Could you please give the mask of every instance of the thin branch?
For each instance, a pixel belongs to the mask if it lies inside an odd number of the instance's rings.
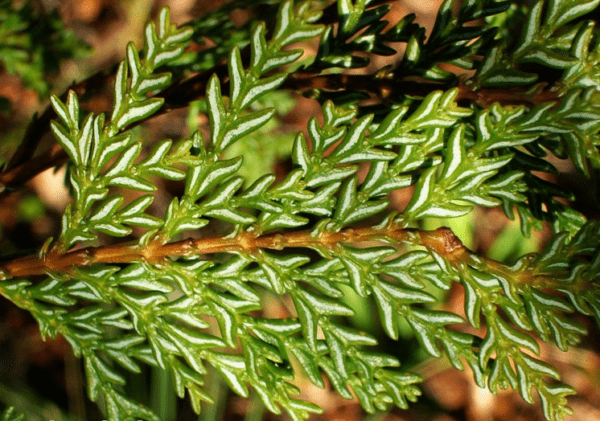
[[[40,173],[50,168],[64,164],[68,157],[66,153],[57,142],[49,150],[42,154],[25,162],[13,169],[0,174],[0,195],[7,194],[11,192],[14,188],[23,184]]]
[[[349,228],[333,233],[326,232],[316,235],[312,232],[306,231],[270,234],[256,237],[248,232],[242,232],[232,238],[214,237],[195,239],[189,238],[183,241],[161,244],[155,242],[143,247],[120,244],[96,247],[89,247],[62,254],[50,251],[43,256],[35,255],[20,258],[0,265],[4,279],[38,275],[42,275],[49,271],[65,272],[77,267],[86,267],[100,263],[130,263],[144,261],[157,263],[169,258],[226,252],[236,252],[253,253],[260,249],[309,248],[326,248],[331,250],[341,243],[357,243],[378,239],[386,241],[392,240],[400,242],[408,241],[423,245],[452,261],[468,261],[471,253],[461,242],[449,228],[440,228],[434,231],[388,227],[384,228],[362,227],[364,228]]]
[[[282,87],[302,92],[306,92],[315,89],[322,89],[328,91],[357,91],[369,93],[373,97],[385,102],[386,98],[397,98],[405,96],[425,97],[432,92],[438,90],[446,90],[452,88],[453,84],[444,84],[427,80],[420,78],[411,77],[399,80],[392,77],[378,77],[373,74],[358,75],[338,74],[321,75],[305,72],[297,72],[289,76]]]
[[[541,83],[534,86],[522,87],[511,87],[510,89],[502,88],[486,88],[472,89],[465,81],[460,81],[458,85],[459,93],[457,97],[457,101],[463,100],[471,102],[482,108],[487,108],[494,103],[498,103],[503,106],[514,106],[523,105],[531,107],[538,104],[558,101],[562,95],[561,90],[555,90],[547,89],[546,84]]]

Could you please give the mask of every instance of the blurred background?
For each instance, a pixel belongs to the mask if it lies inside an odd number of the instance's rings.
[[[458,372],[443,360],[429,359],[423,352],[416,352],[417,342],[407,327],[403,328],[401,345],[386,339],[380,327],[373,303],[348,292],[345,299],[357,312],[351,324],[380,337],[380,349],[400,358],[404,368],[424,376],[423,397],[408,409],[368,416],[356,401],[344,400],[331,391],[317,388],[306,380],[297,379],[305,398],[321,406],[325,412],[310,420],[377,421],[532,421],[544,419],[539,405],[528,405],[514,392],[503,392],[496,396],[475,386],[470,372]],[[87,399],[85,380],[80,362],[63,339],[41,341],[37,325],[30,315],[5,300],[0,300],[0,408],[13,405],[30,420],[101,420],[103,414]],[[169,5],[173,22],[181,24],[204,15],[222,4],[222,0],[37,0],[32,2],[36,12],[43,13],[56,9],[69,29],[91,47],[79,57],[64,62],[52,77],[53,93],[62,93],[71,83],[83,80],[99,69],[108,68],[123,59],[126,43],[132,40],[140,47],[145,23],[155,17],[161,6]],[[35,253],[47,238],[59,234],[61,213],[70,199],[64,184],[64,168],[44,172],[0,201],[0,255],[5,256],[19,250]],[[267,413],[255,394],[244,400],[233,394],[217,376],[207,376],[207,390],[216,398],[213,405],[204,405],[200,417],[194,414],[188,401],[176,399],[168,377],[158,370],[150,370],[130,378],[128,391],[158,412],[165,421],[286,420],[286,416]],[[269,143],[273,136],[260,136],[246,140],[246,144],[228,153],[246,155],[243,171],[249,180],[269,170],[281,175],[289,169],[289,155],[294,132],[304,130],[308,118],[319,115],[319,107],[315,101],[291,93],[263,99],[266,103],[277,107],[278,122],[264,130],[278,131],[277,141]],[[527,239],[522,236],[517,222],[508,220],[499,209],[479,209],[472,215],[447,221],[425,222],[423,228],[434,229],[442,225],[449,226],[469,248],[501,261],[510,261],[523,254],[535,251],[547,241],[549,234],[547,226]],[[543,346],[543,358],[560,370],[564,381],[575,387],[580,393],[569,400],[575,414],[566,420],[600,420],[600,338],[597,327],[583,320],[592,333],[580,349],[565,354],[550,346]],[[28,123],[35,112],[43,112],[49,102],[5,69],[0,67],[0,95],[12,101],[12,108],[0,116],[0,160],[7,163],[24,135]],[[182,109],[154,119],[136,130],[150,144],[161,138],[180,139],[196,129],[206,129],[207,120],[197,103],[188,109]],[[431,30],[441,1],[406,0],[395,2],[387,18],[394,23],[410,12],[418,14],[417,22]],[[463,315],[463,292],[457,285],[442,298],[445,309]],[[109,109],[111,86],[85,103],[86,109],[97,112]],[[408,189],[394,193],[391,206],[401,211],[407,203],[412,192]],[[579,183],[568,163],[558,163],[567,175],[563,183]],[[395,58],[375,58],[368,71],[373,71],[391,62]],[[247,12],[235,10],[231,15],[235,23],[249,19]],[[274,318],[282,305],[274,301],[268,308]],[[156,198],[154,207],[169,203],[166,196]],[[42,151],[52,143],[49,137],[39,145]],[[166,185],[166,191],[178,188]]]

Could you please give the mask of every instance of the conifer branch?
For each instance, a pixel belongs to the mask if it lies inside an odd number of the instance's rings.
[[[372,75],[351,75],[341,74],[319,75],[306,71],[299,70],[288,77],[281,85],[281,89],[287,89],[300,93],[308,93],[314,90],[341,92],[352,91],[368,93],[372,97],[384,103],[390,98],[417,97],[422,98],[438,90],[446,91],[458,86],[457,101],[472,103],[484,109],[495,103],[513,106],[530,106],[546,103],[555,103],[563,93],[558,89],[547,89],[542,85],[507,90],[502,88],[475,88],[461,80],[448,83],[430,81],[411,76],[404,80],[397,80],[390,75],[379,77]],[[16,188],[44,170],[64,164],[68,158],[66,154],[58,150],[56,144],[38,157],[27,159],[34,151],[37,144],[46,133],[50,131],[49,121],[57,116],[50,106],[41,116],[33,121],[29,132],[25,139],[30,139],[27,148],[20,148],[10,163],[0,174],[0,198],[6,190]],[[164,99],[164,103],[157,112],[145,120],[137,121],[121,131],[130,129],[151,119],[189,105],[190,102],[204,98],[209,78],[215,73],[226,88],[228,80],[227,65],[222,65],[182,81],[171,86],[159,95]],[[97,86],[113,78],[113,75],[100,72],[70,88],[80,96],[86,94],[89,86]]]
[[[237,394],[247,397],[251,386],[271,412],[285,410],[294,421],[302,420],[321,409],[299,399],[290,379],[300,375],[322,388],[325,376],[340,397],[357,399],[367,412],[406,406],[418,396],[420,376],[397,370],[400,360],[368,350],[378,339],[338,321],[357,312],[344,299],[346,288],[375,304],[383,333],[400,342],[406,325],[427,355],[447,358],[457,370],[470,366],[476,383],[493,391],[511,388],[532,404],[537,391],[547,420],[558,421],[571,411],[566,398],[576,390],[560,382],[560,372],[541,359],[539,340],[553,343],[564,352],[579,344],[588,332],[573,313],[600,319],[600,222],[587,220],[567,203],[574,193],[539,175],[559,173],[546,154],[569,160],[587,177],[600,169],[600,57],[592,21],[580,19],[600,6],[600,0],[543,0],[516,8],[501,0],[468,0],[456,11],[451,0],[444,1],[428,38],[410,14],[391,27],[384,19],[390,7],[377,0],[340,0],[333,6],[313,1],[242,0],[189,27],[174,26],[165,7],[146,28],[143,49],[128,43],[125,60],[114,69],[73,86],[63,98],[51,97],[52,107],[32,122],[21,147],[0,176],[0,188],[6,192],[46,168],[68,162],[66,180],[73,198],[64,210],[58,239],[48,239],[40,253],[0,263],[0,294],[35,317],[43,336],[64,336],[85,364],[90,399],[104,399],[108,420],[159,420],[153,412],[124,394],[125,372],[139,372],[144,363],[171,374],[178,396],[189,393],[194,411],[212,397],[204,390],[205,364],[211,364]],[[555,237],[541,252],[519,257],[511,267],[468,250],[450,228],[418,229],[431,219],[451,226],[453,218],[472,215],[475,207],[500,207],[509,218],[519,217],[523,234],[549,221]],[[264,159],[257,175],[246,178],[244,167],[257,153],[246,143],[265,139],[285,143],[273,129],[283,111],[281,90],[300,92],[320,102],[322,119],[314,117],[287,144],[293,168],[281,178],[271,174],[272,159]],[[207,126],[178,141],[165,139],[148,146],[129,129],[199,99],[191,109],[206,114]],[[114,103],[104,114],[84,111],[84,96],[110,81],[114,72]],[[398,41],[407,47],[394,67],[358,74],[347,70],[366,68],[372,55],[391,56]],[[289,299],[289,317],[280,320],[261,313],[264,293]],[[464,316],[434,305],[457,282],[464,291]],[[151,207],[164,180],[180,182],[183,189],[169,200],[160,218]],[[236,28],[228,18],[232,7],[258,7],[266,17]],[[230,234],[178,240],[187,232],[197,232],[212,221]],[[389,209],[389,195],[400,188],[412,195],[401,211]],[[35,157],[39,141],[50,129],[58,144]],[[205,53],[187,48],[204,34],[217,44]],[[318,41],[319,48],[312,56],[297,47]],[[449,65],[472,71],[460,76],[447,70]],[[454,327],[469,323],[476,335]],[[133,242],[117,240],[141,233]]]
[[[195,255],[208,255],[216,253],[231,253],[242,252],[252,254],[262,249],[281,250],[285,248],[320,248],[335,249],[338,244],[355,244],[367,241],[378,240],[386,242],[392,239],[398,242],[409,242],[429,248],[451,261],[465,261],[467,250],[449,228],[440,228],[434,231],[401,228],[390,226],[383,228],[364,227],[360,228],[349,228],[336,232],[324,232],[318,233],[303,231],[287,233],[278,233],[255,236],[250,232],[241,232],[232,237],[217,236],[195,239],[189,238],[181,241],[165,244],[150,243],[145,246],[133,246],[120,244],[79,249],[62,254],[52,250],[45,252],[42,256],[34,255],[24,257],[0,264],[0,271],[5,274],[5,279],[46,274],[48,271],[67,272],[77,267],[86,267],[99,263],[110,263],[159,262],[166,258],[189,257]]]
[[[461,81],[457,83],[441,83],[422,80],[416,82],[414,76],[403,82],[389,77],[375,78],[371,75],[317,75],[307,72],[298,71],[283,82],[281,89],[288,89],[301,93],[306,93],[316,89],[328,91],[351,91],[366,92],[374,98],[384,102],[389,98],[416,97],[425,97],[431,93],[440,90],[449,90],[456,85],[459,89],[456,100],[461,102],[468,101],[484,108],[496,103],[515,106],[523,105],[530,106],[545,103],[555,103],[561,95],[560,90],[535,89],[523,88],[507,90],[506,89],[480,88],[474,89]],[[26,160],[25,152],[17,154],[9,166],[0,173],[0,197],[6,188],[13,189],[21,185],[41,172],[53,167],[62,165],[68,158],[66,154],[58,149],[56,144],[38,157]],[[215,73],[227,87],[227,66],[221,66],[198,75],[172,86],[160,95],[165,101],[159,110],[148,119],[154,118],[186,106],[191,102],[204,98],[208,80]],[[50,131],[49,121],[57,116],[50,106],[40,117],[32,122],[32,129],[27,138],[33,140],[26,149],[30,154],[34,152],[34,147],[45,134]],[[83,95],[87,85],[95,85],[99,78],[100,73],[70,88],[79,95]],[[145,121],[137,121],[126,129],[130,129]]]

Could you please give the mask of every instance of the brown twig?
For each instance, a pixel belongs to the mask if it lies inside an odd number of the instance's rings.
[[[248,232],[243,232],[234,237],[209,237],[197,239],[188,239],[177,242],[164,244],[152,243],[145,247],[120,244],[80,249],[61,254],[50,251],[42,257],[35,255],[19,258],[0,265],[0,270],[4,273],[6,278],[14,278],[44,274],[49,271],[65,272],[77,267],[85,267],[100,263],[130,263],[142,261],[158,263],[165,259],[202,254],[211,254],[225,252],[239,252],[252,253],[260,249],[309,248],[325,248],[332,250],[342,243],[358,243],[377,239],[415,242],[435,251],[453,261],[469,259],[470,253],[449,228],[440,228],[434,231],[427,231],[412,229],[393,228],[381,229],[370,227],[349,228],[333,233],[323,233],[316,235],[307,231],[269,234],[256,237]]]
[[[0,194],[10,193],[10,189],[20,185],[47,169],[60,165],[66,162],[68,156],[57,142],[48,151],[21,164],[13,169],[0,174]]]
[[[509,89],[503,88],[484,88],[474,89],[462,81],[458,83],[459,93],[456,101],[465,100],[476,104],[482,108],[487,108],[494,103],[498,103],[503,106],[516,106],[520,105],[533,106],[541,103],[554,102],[558,101],[562,93],[560,90],[552,90],[546,89],[545,85],[539,84],[532,89],[529,87],[526,89],[515,87]]]

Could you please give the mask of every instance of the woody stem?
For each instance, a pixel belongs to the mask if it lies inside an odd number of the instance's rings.
[[[230,238],[218,237],[208,237],[197,239],[188,239],[176,242],[164,244],[151,243],[145,247],[133,246],[120,244],[79,249],[62,254],[50,251],[42,257],[35,255],[19,258],[0,265],[5,279],[45,274],[48,271],[67,271],[76,267],[85,267],[100,263],[129,263],[141,261],[158,262],[168,257],[172,258],[202,254],[211,254],[223,252],[239,252],[252,253],[260,249],[309,248],[325,248],[331,250],[341,243],[358,243],[377,239],[387,241],[419,243],[452,261],[469,261],[470,253],[449,228],[440,228],[434,231],[427,231],[414,229],[362,227],[344,229],[338,232],[325,232],[317,234],[307,231],[269,234],[256,237],[247,231]]]

